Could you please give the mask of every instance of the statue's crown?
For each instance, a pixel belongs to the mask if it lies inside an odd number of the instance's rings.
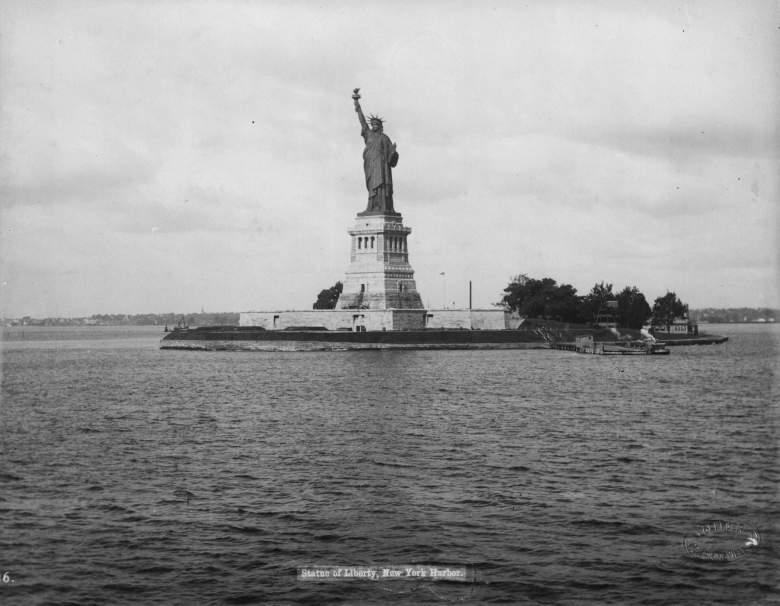
[[[379,124],[384,124],[384,119],[378,116],[371,114],[369,116],[369,123],[375,121],[381,123]]]

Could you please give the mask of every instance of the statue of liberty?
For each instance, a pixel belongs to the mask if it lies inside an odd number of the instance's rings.
[[[368,124],[359,103],[359,89],[355,88],[352,96],[361,126],[361,135],[364,139],[365,145],[363,154],[365,178],[368,194],[368,205],[363,214],[396,214],[393,208],[393,197],[392,168],[396,166],[398,159],[397,147],[383,131],[383,120],[376,116],[370,115]]]

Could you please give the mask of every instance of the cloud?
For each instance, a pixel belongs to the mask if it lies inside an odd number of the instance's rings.
[[[780,133],[738,124],[714,124],[709,121],[700,119],[695,123],[631,132],[607,132],[593,135],[590,140],[602,144],[633,154],[659,158],[672,158],[682,162],[713,156],[753,158],[751,157],[780,157]]]

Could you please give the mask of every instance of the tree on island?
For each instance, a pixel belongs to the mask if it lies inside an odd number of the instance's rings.
[[[652,310],[653,321],[657,324],[671,324],[675,318],[687,316],[687,306],[677,296],[674,292],[668,291],[664,296],[656,298]]]
[[[313,309],[333,309],[335,308],[340,295],[343,289],[343,285],[341,281],[337,281],[331,288],[321,290],[316,301],[313,305]]]
[[[627,285],[616,297],[618,304],[618,315],[620,325],[627,328],[637,329],[641,329],[652,315],[652,311],[643,294],[634,286],[629,287]]]
[[[525,317],[584,323],[595,322],[600,315],[607,314],[617,320],[620,326],[627,328],[640,329],[653,313],[643,294],[634,286],[627,286],[618,294],[613,293],[613,285],[604,281],[595,284],[588,294],[581,297],[577,296],[575,287],[567,284],[558,285],[554,279],[548,277],[540,280],[521,274],[512,279],[504,290],[504,295],[498,304]],[[613,302],[611,307],[607,302]]]
[[[579,319],[582,322],[589,322],[596,321],[599,315],[603,313],[607,310],[607,302],[616,299],[613,290],[613,284],[602,282],[594,284],[589,294],[580,298]]]
[[[580,301],[573,286],[566,284],[558,285],[554,279],[547,277],[540,280],[522,274],[513,278],[504,291],[504,295],[499,304],[511,311],[516,311],[521,315],[532,318],[540,318],[556,320],[566,322],[576,322],[578,317],[578,309]]]

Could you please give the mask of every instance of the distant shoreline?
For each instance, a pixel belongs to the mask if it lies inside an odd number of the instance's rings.
[[[79,323],[76,318],[73,322],[65,321],[55,321],[50,323],[44,320],[26,324],[14,324],[0,323],[0,327],[7,329],[42,328],[79,328],[86,329],[106,327],[115,327],[113,328],[125,327],[129,328],[136,327],[157,327],[163,330],[166,326],[170,329],[176,328],[176,322],[144,323],[126,323],[122,322],[108,323],[89,323],[87,324]],[[701,327],[725,325],[780,325],[780,322],[772,321],[747,321],[713,322],[701,321],[697,323]],[[238,325],[238,322],[199,323],[194,321],[189,323],[194,327],[222,326],[232,324]]]
[[[770,321],[734,321],[718,322],[698,321],[697,324],[700,325],[719,325],[742,324],[756,324],[767,325],[780,324],[780,322]]]

